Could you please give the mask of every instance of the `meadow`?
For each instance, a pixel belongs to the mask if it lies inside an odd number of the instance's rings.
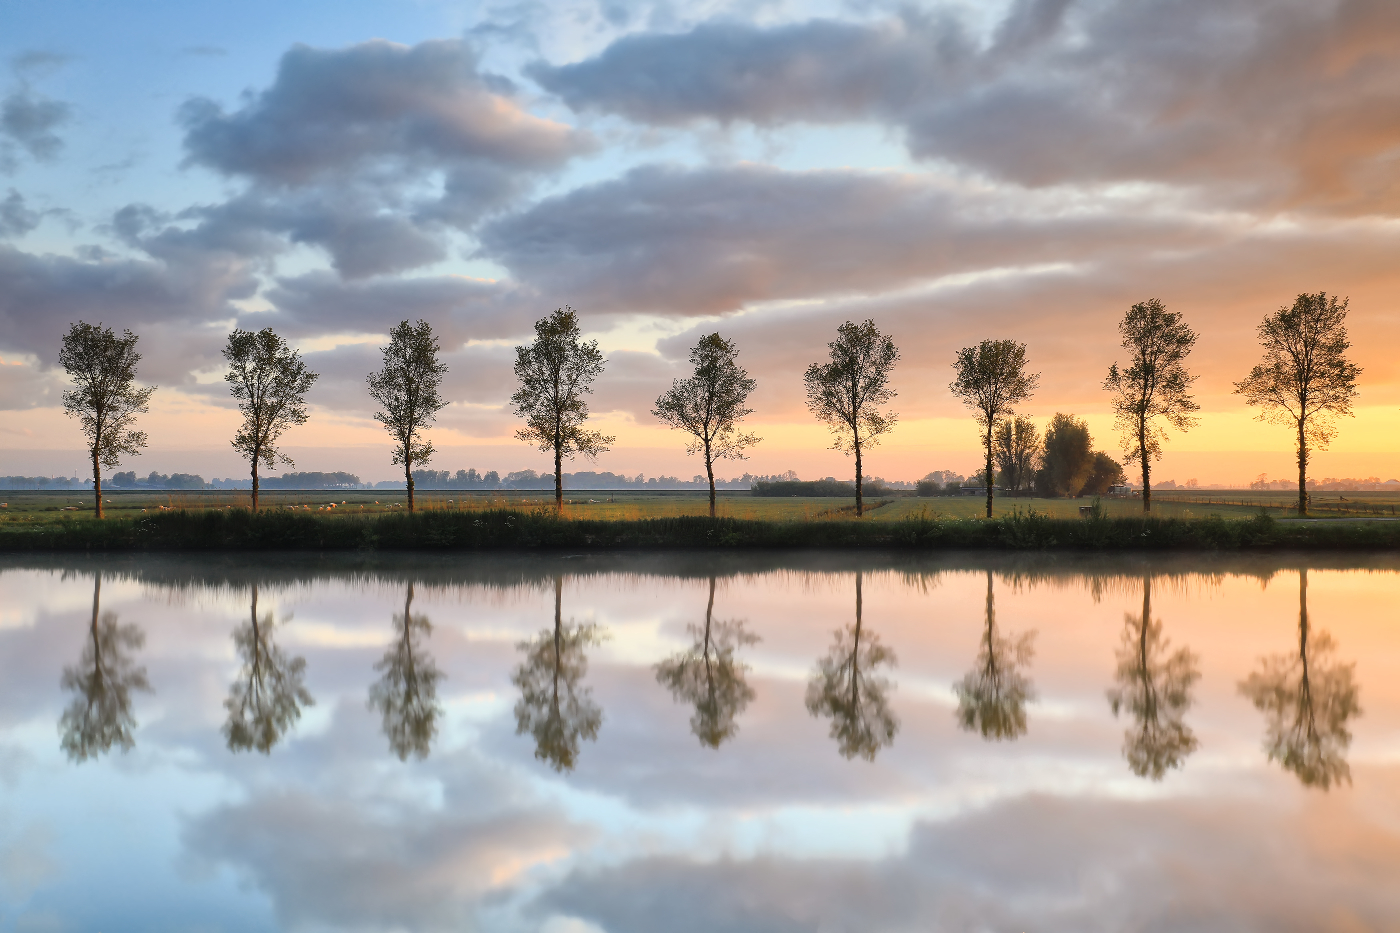
[[[694,490],[566,490],[563,517],[577,520],[632,521],[708,515],[707,494]],[[1220,490],[1174,490],[1154,493],[1153,514],[1159,518],[1200,519],[1213,515],[1228,519],[1250,518],[1263,511],[1280,520],[1296,519],[1296,494],[1284,491]],[[404,512],[406,494],[388,490],[272,490],[259,493],[264,510],[292,510],[338,518]],[[720,491],[717,503],[717,517],[755,521],[804,522],[854,519],[854,503],[851,499],[806,497],[776,498],[754,497],[746,491]],[[248,491],[226,490],[183,491],[117,490],[103,494],[108,518],[136,517],[154,512],[246,509],[251,502]],[[77,491],[0,491],[0,528],[92,519],[92,496]],[[532,511],[552,506],[551,490],[499,491],[429,490],[416,493],[417,508],[423,512],[503,510]],[[866,520],[884,522],[920,517],[932,520],[972,519],[983,516],[985,504],[981,497],[917,497],[867,498]],[[1314,495],[1309,513],[1315,518],[1400,518],[1400,492],[1327,492]],[[1005,497],[994,500],[995,517],[1031,512],[1055,519],[1077,519],[1093,499]],[[1104,515],[1115,518],[1141,517],[1141,501],[1131,498],[1099,499]]]

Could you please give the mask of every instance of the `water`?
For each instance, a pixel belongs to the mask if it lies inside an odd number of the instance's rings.
[[[482,930],[486,931],[1335,930],[1394,929],[1400,918],[1400,559],[1332,556],[1111,558],[819,554],[448,558],[5,559],[0,578],[0,930]]]

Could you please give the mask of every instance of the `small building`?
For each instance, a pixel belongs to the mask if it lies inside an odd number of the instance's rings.
[[[987,494],[987,487],[984,485],[964,485],[959,487],[959,495],[985,497]],[[998,494],[1004,492],[1002,487],[992,486],[993,493]]]
[[[1128,497],[1138,494],[1129,484],[1121,484],[1119,485],[1113,485],[1108,488],[1107,495],[1111,497]]]

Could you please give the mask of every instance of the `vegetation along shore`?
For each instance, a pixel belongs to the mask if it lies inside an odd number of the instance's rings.
[[[1097,503],[1084,518],[1057,518],[1032,510],[1017,509],[993,518],[963,518],[922,511],[883,521],[857,521],[835,513],[809,517],[745,518],[684,515],[650,518],[578,518],[551,508],[420,509],[353,514],[297,509],[168,509],[97,521],[75,519],[0,524],[0,551],[267,551],[532,550],[845,548],[1169,551],[1174,550],[1393,550],[1400,546],[1400,520],[1277,520],[1262,510],[1252,517],[1231,519],[1215,513],[1198,518],[1129,515],[1111,516]]]

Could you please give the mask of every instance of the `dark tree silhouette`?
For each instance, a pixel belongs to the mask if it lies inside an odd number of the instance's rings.
[[[892,744],[899,726],[898,719],[888,706],[888,694],[892,686],[889,679],[876,673],[882,665],[894,666],[897,662],[894,651],[880,644],[878,635],[863,629],[862,573],[857,571],[855,581],[855,623],[835,632],[836,639],[826,657],[820,660],[809,682],[806,694],[806,706],[811,715],[829,717],[832,721],[829,735],[838,742],[839,752],[848,759],[859,756],[872,762],[881,748]]]
[[[447,366],[438,360],[439,345],[430,325],[420,319],[415,326],[404,320],[390,331],[390,344],[381,348],[383,359],[381,371],[367,376],[370,394],[383,407],[374,414],[394,439],[393,463],[404,467],[408,510],[415,511],[413,467],[427,465],[436,451],[423,432],[446,402],[440,395],[439,388]]]
[[[544,629],[535,639],[517,644],[526,657],[512,675],[512,683],[520,689],[521,695],[514,708],[518,734],[530,733],[536,742],[535,758],[548,762],[556,771],[572,770],[576,765],[581,739],[595,740],[602,721],[602,711],[592,699],[591,689],[582,684],[587,672],[586,647],[598,643],[602,637],[597,625],[562,623],[562,577],[555,577],[554,629]]]
[[[277,442],[289,427],[305,423],[308,418],[305,396],[319,376],[306,367],[298,352],[293,350],[269,327],[255,333],[236,329],[230,334],[222,354],[230,367],[225,379],[244,419],[230,444],[251,464],[251,498],[253,511],[258,509],[260,482],[258,468],[260,463],[271,470],[280,463],[295,467],[294,461],[279,449]]]
[[[994,461],[995,457],[994,442],[998,426],[1004,419],[1014,416],[1014,408],[1031,397],[1038,386],[1039,374],[1026,373],[1026,345],[1012,340],[983,340],[978,346],[959,349],[953,364],[956,376],[948,388],[973,411],[981,429],[985,456],[986,500],[986,516],[989,520],[993,514]]]
[[[1151,575],[1143,578],[1143,603],[1141,615],[1125,614],[1125,625],[1117,656],[1116,687],[1108,691],[1109,704],[1115,716],[1126,710],[1135,723],[1125,733],[1123,752],[1132,772],[1138,776],[1160,781],[1169,769],[1182,767],[1186,758],[1198,748],[1198,741],[1183,718],[1193,703],[1191,689],[1199,677],[1198,658],[1186,647],[1169,654],[1170,642],[1163,635],[1163,623],[1151,615]]]
[[[1139,461],[1143,483],[1142,496],[1143,512],[1150,511],[1151,484],[1150,478],[1151,462],[1161,457],[1161,446],[1167,434],[1158,419],[1183,432],[1196,424],[1194,414],[1200,408],[1188,392],[1197,377],[1187,371],[1185,361],[1198,337],[1178,313],[1168,311],[1159,299],[1152,299],[1132,306],[1118,325],[1123,348],[1131,353],[1131,363],[1123,370],[1112,364],[1103,386],[1114,394],[1113,405],[1125,457]]]
[[[996,627],[992,571],[988,570],[985,610],[985,629],[976,664],[953,689],[959,701],[955,715],[962,730],[979,732],[987,740],[1014,740],[1027,731],[1025,704],[1036,699],[1033,684],[1022,671],[1033,660],[1035,631],[1009,637],[998,634]]]
[[[1345,357],[1350,346],[1345,325],[1349,301],[1322,293],[1299,295],[1291,307],[1286,307],[1265,318],[1256,330],[1265,355],[1242,382],[1235,383],[1235,392],[1244,396],[1249,405],[1261,407],[1258,420],[1289,425],[1295,429],[1299,475],[1298,507],[1301,515],[1307,512],[1306,471],[1312,449],[1326,449],[1336,432],[1335,418],[1352,415],[1352,403],[1357,393],[1355,384],[1362,370]]]
[[[442,710],[436,699],[437,683],[443,677],[423,642],[432,632],[431,622],[426,616],[412,613],[413,585],[410,581],[407,588],[404,612],[393,617],[396,638],[374,669],[383,675],[370,689],[369,706],[381,713],[383,730],[393,752],[404,762],[411,754],[421,760],[428,756]]]
[[[562,460],[579,454],[592,461],[616,439],[585,428],[590,411],[584,396],[592,393],[592,384],[601,374],[606,361],[598,349],[597,341],[582,342],[577,312],[565,306],[535,323],[536,338],[530,344],[516,347],[515,374],[519,385],[511,399],[514,413],[526,420],[526,427],[515,432],[517,438],[553,453],[556,509],[562,509]]]
[[[1042,444],[1038,429],[1030,417],[1022,415],[1000,421],[994,439],[994,450],[995,458],[1004,486],[1013,493],[1020,493],[1031,486],[1034,474],[1034,463],[1041,450]]]
[[[303,657],[287,657],[274,641],[275,625],[271,611],[259,619],[257,607],[258,589],[254,583],[251,593],[250,621],[233,632],[235,649],[243,664],[240,674],[231,686],[229,695],[224,704],[228,714],[223,733],[230,751],[237,752],[254,749],[267,755],[300,716],[302,707],[314,705],[314,700],[303,684],[306,663]]]
[[[701,338],[689,355],[694,374],[686,380],[674,380],[672,386],[658,398],[653,415],[673,428],[685,430],[695,439],[687,445],[687,454],[703,453],[709,485],[709,510],[711,519],[716,515],[716,496],[713,464],[716,459],[746,459],[744,451],[761,440],[756,435],[738,430],[738,422],[753,411],[745,406],[757,383],[737,362],[737,346],[715,333]]]
[[[1335,643],[1326,631],[1310,632],[1307,607],[1307,568],[1300,570],[1299,646],[1297,654],[1283,654],[1260,658],[1260,668],[1239,684],[1239,689],[1267,718],[1264,746],[1269,758],[1296,775],[1305,786],[1327,789],[1334,784],[1351,783],[1350,768],[1344,757],[1351,739],[1347,721],[1361,713],[1357,686],[1354,679],[1354,663],[1341,664],[1334,659]]]
[[[144,668],[135,666],[131,654],[144,645],[144,634],[135,624],[118,625],[116,613],[100,613],[101,572],[95,575],[92,613],[86,642],[77,665],[63,668],[61,687],[76,694],[60,718],[61,747],[71,760],[80,762],[108,752],[114,744],[124,752],[134,746],[133,730],[137,724],[132,708],[132,692],[137,691],[151,692]]]
[[[742,621],[713,621],[716,580],[712,575],[709,580],[709,595],[703,628],[693,625],[687,628],[695,639],[693,647],[656,664],[657,681],[669,689],[677,701],[693,704],[695,712],[690,721],[692,731],[704,745],[716,748],[739,731],[735,720],[756,694],[746,681],[747,666],[734,657],[738,648],[758,642],[759,638],[746,632]]]
[[[62,400],[66,416],[78,418],[87,443],[93,474],[96,518],[104,518],[101,478],[101,467],[114,468],[119,465],[122,454],[137,455],[147,446],[147,434],[133,429],[136,415],[147,412],[149,399],[156,387],[137,388],[134,384],[137,363],[142,358],[135,350],[138,338],[127,330],[118,338],[111,329],[78,321],[63,337],[59,360],[75,385],[63,393]]]
[[[880,410],[898,394],[889,385],[890,374],[900,355],[891,337],[881,333],[870,319],[858,325],[849,321],[838,327],[838,339],[829,344],[831,362],[811,364],[803,375],[809,410],[836,435],[831,449],[855,454],[856,515],[863,516],[863,451],[878,443],[880,436],[892,430],[897,420],[896,412]]]

